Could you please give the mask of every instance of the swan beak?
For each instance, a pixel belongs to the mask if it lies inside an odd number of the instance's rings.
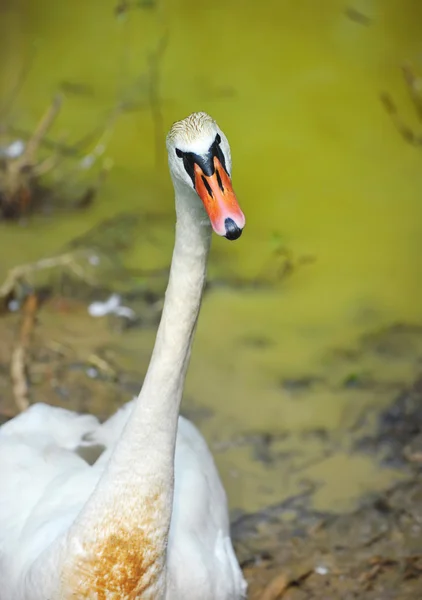
[[[203,203],[210,220],[213,229],[218,235],[223,236],[230,240],[234,240],[239,238],[245,225],[245,217],[239,205],[232,186],[231,180],[218,158],[214,156],[213,160],[214,172],[209,176],[205,175],[201,167],[196,162],[194,165],[194,172],[195,188]]]

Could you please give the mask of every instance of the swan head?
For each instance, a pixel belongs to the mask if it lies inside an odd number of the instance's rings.
[[[167,137],[167,146],[170,171],[174,182],[180,182],[196,192],[198,200],[202,202],[215,233],[230,240],[239,239],[245,225],[245,217],[240,208],[231,183],[231,154],[228,140],[215,121],[207,114],[203,112],[196,112],[184,119],[174,123]]]

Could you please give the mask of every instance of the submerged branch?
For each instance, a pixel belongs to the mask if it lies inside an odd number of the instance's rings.
[[[0,298],[6,298],[12,294],[17,284],[32,274],[41,271],[61,267],[66,267],[79,278],[92,284],[94,283],[93,278],[89,276],[85,269],[79,264],[75,253],[66,253],[59,256],[43,259],[36,262],[18,266],[9,271],[4,282],[0,287]]]
[[[12,387],[14,399],[18,409],[21,413],[29,407],[29,388],[26,374],[27,350],[30,344],[31,335],[35,324],[36,313],[38,308],[38,299],[36,294],[32,294],[26,298],[23,308],[23,318],[20,330],[19,339],[12,353],[10,368],[10,374],[12,382]]]
[[[62,97],[58,94],[53,100],[51,104],[46,111],[37,126],[34,133],[27,143],[25,150],[21,157],[16,161],[20,170],[28,166],[32,167],[35,163],[35,155],[39,148],[41,142],[52,125],[57,116],[62,104]]]

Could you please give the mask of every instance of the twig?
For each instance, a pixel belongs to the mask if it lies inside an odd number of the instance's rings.
[[[405,65],[402,67],[402,71],[409,90],[412,101],[418,114],[419,119],[422,120],[422,78],[417,76],[413,71],[409,65]]]
[[[68,145],[45,137],[40,141],[40,145],[49,150],[56,151],[65,156],[73,158],[79,158],[83,149],[78,147],[79,142],[73,145]],[[10,135],[27,140],[32,137],[32,132],[10,125],[5,125],[3,132],[7,133]]]
[[[151,54],[148,59],[149,65],[149,101],[154,130],[155,148],[155,165],[157,169],[160,166],[163,155],[163,146],[162,141],[164,128],[160,94],[161,66],[161,62],[168,43],[169,35],[167,30],[159,41],[156,48]]]
[[[422,136],[416,133],[407,125],[403,122],[399,115],[397,108],[392,99],[387,93],[382,93],[380,97],[382,103],[386,111],[390,117],[394,125],[398,131],[405,141],[415,146],[422,146]]]
[[[26,276],[39,271],[60,267],[68,267],[76,276],[89,283],[93,283],[92,278],[89,277],[83,268],[78,264],[74,253],[67,253],[54,257],[42,259],[34,263],[30,263],[25,265],[21,265],[10,270],[4,282],[0,287],[0,298],[5,298],[12,293],[17,283]]]
[[[382,104],[392,120],[396,128],[405,141],[415,146],[422,146],[422,135],[416,133],[401,119],[397,108],[389,94],[383,92],[380,97]],[[415,74],[409,65],[404,65],[402,68],[403,75],[407,86],[409,90],[411,99],[420,121],[422,119],[422,78],[415,75]]]
[[[27,143],[24,151],[21,156],[13,160],[9,160],[5,163],[6,167],[3,179],[3,202],[9,205],[13,205],[17,196],[19,196],[19,202],[21,209],[26,207],[29,203],[31,194],[30,189],[33,176],[33,169],[36,165],[35,156],[41,142],[56,117],[61,105],[61,98],[57,96],[40,121],[34,133]]]
[[[41,119],[34,133],[27,143],[25,150],[21,157],[16,162],[16,167],[19,171],[28,166],[34,166],[35,162],[35,154],[39,147],[42,140],[50,128],[56,118],[62,103],[62,96],[57,95]]]
[[[300,564],[294,569],[295,573],[283,573],[277,576],[273,579],[270,582],[266,587],[260,597],[260,600],[279,600],[283,597],[285,592],[294,584],[296,585],[301,583],[311,575],[312,571],[307,564]]]
[[[125,109],[124,103],[119,103],[111,112],[107,119],[105,126],[100,128],[98,133],[99,137],[95,141],[94,148],[83,157],[80,162],[85,168],[91,167],[95,162],[105,151],[112,135],[114,126],[118,118]],[[96,132],[91,132],[88,136],[76,143],[76,146],[81,147],[90,143],[94,143],[94,136],[96,136]]]
[[[277,600],[288,588],[290,583],[288,577],[282,573],[274,578],[266,587],[263,593],[260,597],[260,600]]]
[[[29,407],[29,388],[26,375],[26,355],[30,342],[31,335],[34,327],[36,314],[38,307],[38,299],[35,294],[31,294],[26,300],[23,307],[23,318],[20,331],[19,341],[12,353],[10,371],[13,393],[16,405],[21,413]]]
[[[34,53],[27,59],[20,70],[20,72],[17,77],[16,81],[8,95],[4,98],[0,104],[0,117],[5,117],[9,113],[11,108],[23,85],[31,67],[34,57]]]
[[[40,177],[55,168],[59,164],[60,158],[57,152],[51,156],[46,158],[45,160],[38,164],[33,168],[33,173],[34,177]]]

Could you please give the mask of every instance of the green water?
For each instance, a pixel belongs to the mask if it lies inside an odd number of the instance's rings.
[[[71,143],[98,127],[105,127],[113,110],[123,101],[133,109],[119,115],[103,140],[107,146],[104,154],[114,165],[92,208],[85,212],[33,218],[28,226],[0,225],[1,246],[0,279],[12,265],[57,253],[66,242],[120,211],[151,212],[169,216],[166,225],[154,225],[158,246],[142,227],[125,260],[130,268],[167,266],[172,246],[173,201],[164,152],[164,135],[172,122],[200,109],[213,115],[230,139],[234,165],[233,182],[247,219],[247,228],[238,244],[215,239],[210,273],[215,277],[251,279],[261,273],[271,259],[273,234],[278,234],[295,257],[310,255],[315,259],[270,291],[218,289],[204,302],[185,394],[216,413],[200,426],[215,448],[233,506],[254,510],[297,490],[302,477],[312,475],[325,482],[317,501],[321,507],[340,507],[364,491],[383,487],[399,474],[380,468],[366,456],[350,457],[344,452],[294,476],[252,461],[249,448],[238,444],[219,454],[218,445],[250,431],[289,431],[288,449],[305,448],[311,459],[319,447],[316,441],[302,441],[301,433],[323,426],[340,437],[365,402],[382,405],[388,398],[368,392],[355,398],[351,393],[321,387],[297,401],[280,387],[280,380],[316,373],[324,364],[335,380],[338,365],[326,366],[325,358],[332,348],[354,346],[360,335],[397,321],[421,321],[422,152],[402,139],[379,100],[382,91],[390,94],[407,125],[422,134],[422,129],[400,69],[407,62],[422,73],[422,4],[417,0],[355,0],[352,8],[365,18],[351,18],[342,0],[283,0],[261,3],[230,0],[202,3],[185,0],[161,2],[149,8],[135,8],[117,17],[113,0],[46,2],[0,2],[1,96],[11,93],[25,68],[26,76],[4,120],[31,132],[57,89],[66,89],[64,105],[50,136]],[[167,42],[157,66],[162,125],[155,120],[150,104],[151,64],[161,39]],[[404,380],[414,374],[410,364],[395,363],[379,376]],[[141,343],[149,349],[153,339],[148,332]],[[265,344],[247,343],[258,338]]]

